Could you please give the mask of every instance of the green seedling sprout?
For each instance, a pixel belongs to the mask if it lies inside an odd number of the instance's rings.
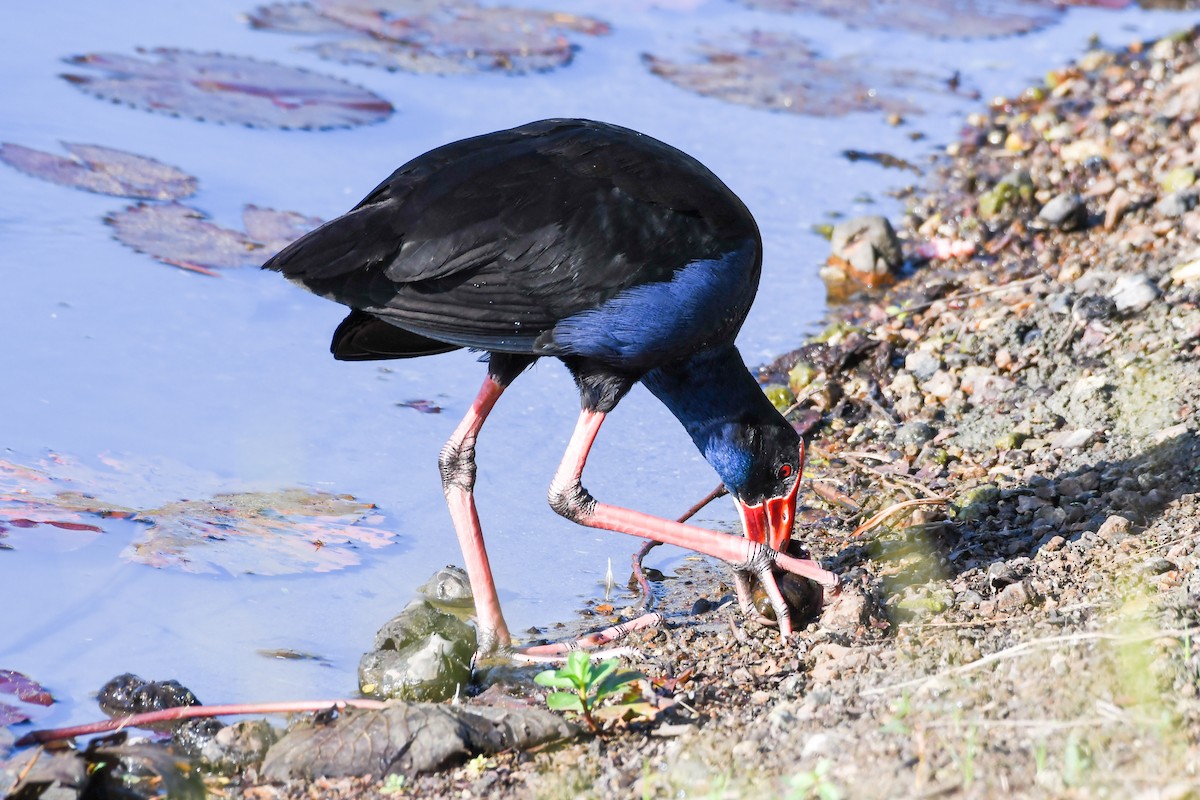
[[[568,655],[566,663],[557,670],[546,670],[535,676],[535,683],[556,690],[546,697],[550,709],[578,713],[594,732],[600,732],[600,727],[593,714],[598,705],[607,698],[624,694],[632,683],[644,677],[636,671],[620,671],[618,659],[608,659],[594,666],[586,652],[574,651]]]

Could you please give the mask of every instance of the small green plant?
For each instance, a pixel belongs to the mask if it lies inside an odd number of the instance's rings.
[[[618,671],[619,663],[616,659],[608,659],[594,666],[586,652],[574,651],[568,655],[566,664],[557,670],[546,670],[535,676],[535,683],[557,690],[547,696],[547,704],[551,709],[574,712],[580,715],[594,733],[602,729],[594,714],[599,704],[607,698],[623,695],[637,680],[645,677],[636,671]]]
[[[405,775],[394,773],[386,776],[380,787],[379,792],[385,795],[395,795],[404,792],[405,788]]]
[[[911,710],[910,694],[905,690],[899,699],[894,702],[891,707],[893,715],[881,728],[882,732],[907,735],[911,730],[905,721]]]
[[[809,800],[809,798],[819,798],[819,800],[841,800],[841,792],[835,784],[827,777],[832,763],[827,759],[821,759],[812,770],[795,774],[789,781],[789,789],[788,800]]]

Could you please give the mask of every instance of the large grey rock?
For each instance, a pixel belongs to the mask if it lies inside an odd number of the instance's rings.
[[[268,752],[260,774],[269,781],[312,780],[324,777],[369,776],[378,779],[390,774],[414,775],[441,769],[480,754],[488,755],[511,749],[525,749],[578,735],[578,729],[556,714],[540,708],[502,709],[483,706],[463,707],[432,704],[395,703],[381,710],[352,710],[327,723],[314,722],[292,729]]]

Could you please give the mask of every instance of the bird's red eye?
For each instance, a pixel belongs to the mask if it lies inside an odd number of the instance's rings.
[[[778,479],[783,480],[789,478],[793,473],[793,467],[789,464],[783,464],[779,469],[777,475]]]

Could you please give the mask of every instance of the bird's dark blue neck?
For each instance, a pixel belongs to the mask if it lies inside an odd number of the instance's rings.
[[[758,462],[773,453],[763,453],[762,446],[765,441],[785,440],[793,443],[792,454],[799,448],[799,437],[769,401],[734,346],[728,345],[703,351],[684,362],[651,371],[642,379],[645,386],[679,419],[697,447],[733,494],[744,498],[755,475],[771,467]]]

